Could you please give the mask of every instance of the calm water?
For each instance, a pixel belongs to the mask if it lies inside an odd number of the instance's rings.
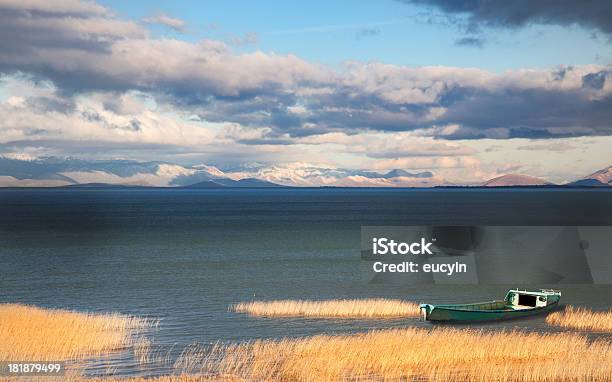
[[[367,283],[360,268],[360,226],[368,225],[612,225],[612,192],[603,190],[469,190],[282,189],[264,190],[202,190],[6,189],[0,191],[0,302],[19,302],[42,306],[93,311],[116,311],[161,319],[161,326],[154,335],[155,346],[180,348],[193,342],[238,341],[250,339],[362,331],[370,328],[427,324],[414,320],[384,321],[377,320],[363,321],[252,318],[228,312],[228,306],[239,301],[302,298],[316,299],[380,297],[403,298],[416,301],[447,302],[486,299],[503,295],[509,286],[453,286],[451,296],[448,286],[396,286]],[[605,309],[612,304],[611,286],[574,285],[563,286],[564,302]],[[541,317],[484,327],[519,327],[536,330],[550,330]],[[128,359],[113,360],[128,373],[132,370]]]

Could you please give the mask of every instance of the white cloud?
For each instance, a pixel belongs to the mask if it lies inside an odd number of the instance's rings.
[[[161,13],[154,16],[148,17],[143,19],[142,21],[147,24],[157,24],[166,26],[176,31],[180,32],[184,32],[185,28],[185,22],[178,18],[171,17],[163,13]]]
[[[64,107],[62,97],[55,94],[49,94],[44,97],[10,97],[4,102],[0,102],[0,113],[5,117],[0,120],[0,143],[8,143],[14,141],[46,141],[50,140],[73,141],[82,141],[189,146],[206,145],[212,143],[217,132],[223,125],[211,123],[188,121],[175,116],[157,111],[148,107],[144,102],[124,94],[116,100],[119,104],[114,107],[119,113],[109,109],[106,101],[109,95],[96,94],[86,97],[78,97],[73,105]],[[55,105],[61,105],[61,109],[57,109]]]

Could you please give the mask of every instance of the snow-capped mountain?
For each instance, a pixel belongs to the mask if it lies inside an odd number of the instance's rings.
[[[245,168],[239,169],[234,168],[230,176],[235,178],[246,177],[256,178],[279,184],[291,186],[316,187],[320,186],[341,187],[431,187],[449,184],[446,180],[428,171],[415,173],[397,169],[384,173],[370,171],[335,168],[312,164],[296,162],[296,163],[281,164],[269,166],[251,164]]]
[[[92,183],[99,184],[131,185],[144,186],[156,186],[161,187],[189,185],[204,181],[211,181],[219,179],[227,179],[223,172],[215,167],[204,165],[187,167],[175,164],[162,162],[140,162],[129,160],[113,160],[91,161],[69,158],[56,158],[52,157],[23,159],[0,157],[0,186],[61,186]]]
[[[87,160],[70,158],[13,156],[0,156],[0,187],[47,187],[85,185],[91,184],[104,185],[170,187],[209,188],[224,187],[268,187],[283,186],[316,187],[324,186],[335,187],[421,187],[454,186],[441,176],[430,171],[414,172],[398,169],[382,172],[336,168],[328,166],[297,162],[292,163],[269,165],[254,163],[222,169],[206,164],[201,164],[188,166],[159,161],[141,162],[130,160]],[[536,186],[553,186],[546,180],[526,175],[508,174],[491,179],[480,185],[488,187]],[[567,186],[612,186],[612,165],[575,182],[567,184]]]
[[[594,186],[599,187],[612,186],[612,166],[608,166],[585,177],[570,184],[577,186]]]
[[[131,160],[102,160],[98,161],[69,158],[20,158],[0,156],[0,186],[39,186],[43,187],[94,184],[169,187],[187,186],[194,187],[214,187],[218,185],[225,187],[267,187],[276,185],[312,187],[324,186],[345,187],[431,187],[448,184],[443,178],[428,171],[414,173],[399,169],[381,173],[370,171],[341,169],[305,163],[292,163],[266,166],[258,163],[251,163],[244,166],[229,168],[224,171],[214,166],[203,164],[187,166],[164,162],[139,162]]]

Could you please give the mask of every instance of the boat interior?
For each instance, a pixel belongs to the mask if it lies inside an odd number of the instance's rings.
[[[528,309],[532,309],[535,305],[510,305],[504,301],[498,300],[500,301],[494,301],[478,303],[470,304],[439,306],[442,307],[453,308],[453,309],[473,311],[483,311],[504,310],[508,311]]]
[[[501,301],[493,301],[478,303],[468,304],[439,306],[442,307],[446,307],[455,309],[466,310],[481,310],[479,311],[486,310],[515,310],[510,306],[505,303],[506,302],[499,300]]]

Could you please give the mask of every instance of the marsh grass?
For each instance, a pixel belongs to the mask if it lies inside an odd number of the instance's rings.
[[[150,378],[138,377],[116,378],[112,377],[92,378],[74,377],[65,379],[61,382],[215,382],[246,382],[245,380],[229,376],[220,378],[200,375],[191,375],[181,374],[179,375],[168,375]],[[23,382],[16,379],[10,381],[12,382]]]
[[[326,318],[392,318],[419,317],[419,305],[415,303],[401,300],[389,299],[341,299],[320,301],[306,300],[285,300],[245,302],[236,304],[230,307],[233,312],[246,313],[252,316],[275,317],[303,317]]]
[[[260,340],[241,343],[188,346],[176,360],[155,350],[150,341],[134,335],[152,324],[141,319],[115,314],[90,314],[59,310],[47,310],[29,306],[0,304],[0,360],[32,359],[41,360],[71,360],[104,354],[111,351],[131,348],[138,363],[145,365],[161,364],[169,366],[177,375],[149,378],[115,378],[110,371],[106,377],[88,378],[76,372],[61,379],[68,381],[190,382],[205,381],[397,381],[612,381],[612,344],[608,339],[589,340],[584,334],[568,333],[532,333],[521,331],[485,331],[445,327],[390,329],[343,335],[319,335],[310,337]],[[582,314],[584,310],[569,308],[564,314]],[[342,317],[355,317],[347,312],[345,305]],[[362,303],[369,300],[352,300]]]
[[[572,306],[568,306],[562,311],[552,313],[547,316],[546,320],[547,324],[563,327],[581,330],[597,332],[608,332],[612,333],[612,310],[600,312],[596,312],[583,308],[576,308]]]
[[[76,360],[124,349],[132,344],[137,334],[156,323],[142,319],[118,314],[95,314],[53,309],[45,309],[19,304],[0,304],[0,360]]]
[[[349,381],[419,380],[442,381],[566,381],[609,380],[612,375],[612,344],[602,340],[590,342],[584,336],[568,333],[540,334],[515,331],[487,332],[446,328],[430,330],[412,328],[383,330],[351,335],[321,335],[297,339],[261,340],[238,344],[218,344],[211,348],[193,347],[182,354],[176,365],[182,372],[213,377],[263,381]]]
[[[169,375],[154,377],[87,377],[76,375],[66,376],[60,378],[56,377],[36,377],[36,379],[28,380],[28,382],[111,382],[215,382],[245,382],[245,379],[238,379],[231,377],[224,377],[222,378],[199,375]],[[13,377],[4,379],[0,378],[0,381],[5,382],[24,382],[24,378]]]
[[[141,338],[136,342],[132,345],[135,360],[139,363],[137,364],[142,367],[151,364],[155,357],[152,351],[152,346],[151,341],[145,338]]]

